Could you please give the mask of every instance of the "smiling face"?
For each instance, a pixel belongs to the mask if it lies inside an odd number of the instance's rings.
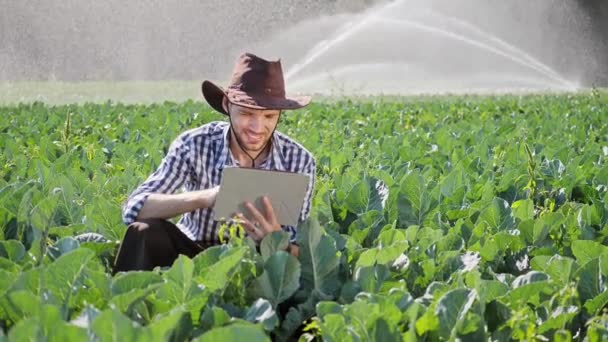
[[[233,133],[238,139],[241,148],[249,154],[256,155],[261,153],[272,134],[278,122],[280,115],[280,110],[266,109],[253,109],[237,105],[227,102],[226,106],[231,118],[232,129]]]

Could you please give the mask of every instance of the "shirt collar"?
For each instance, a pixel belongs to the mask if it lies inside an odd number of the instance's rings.
[[[234,166],[231,160],[229,146],[229,134],[230,124],[226,124],[223,128],[222,135],[216,150],[216,165],[218,169],[222,170],[225,168]],[[265,168],[273,170],[286,171],[285,163],[285,159],[282,152],[283,148],[282,140],[279,133],[275,131],[271,139],[272,148],[270,162],[263,162],[268,166],[263,168]]]

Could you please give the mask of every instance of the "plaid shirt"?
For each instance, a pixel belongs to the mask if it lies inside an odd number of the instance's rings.
[[[162,193],[169,194],[177,192],[182,186],[188,191],[207,189],[221,184],[222,169],[239,165],[233,158],[228,145],[229,124],[225,122],[212,122],[183,133],[173,141],[166,156],[156,171],[130,195],[123,208],[122,214],[124,223],[128,225],[135,221],[147,197],[153,193]],[[309,174],[310,180],[300,217],[300,223],[309,216],[312,195],[314,187],[316,162],[312,154],[299,144],[283,134],[275,131],[272,140],[272,150],[267,159],[257,167],[264,169]],[[201,241],[206,244],[220,244],[218,232],[221,223],[213,220],[214,215],[213,208],[203,208],[183,214],[177,225],[182,232],[194,241]],[[283,226],[283,230],[290,232],[292,241],[295,240],[296,227]]]

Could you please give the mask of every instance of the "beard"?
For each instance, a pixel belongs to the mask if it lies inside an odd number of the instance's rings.
[[[236,140],[240,149],[253,156],[262,153],[269,144],[271,139],[271,134],[253,135],[245,131],[238,132],[237,130],[233,129],[233,134],[236,138]]]

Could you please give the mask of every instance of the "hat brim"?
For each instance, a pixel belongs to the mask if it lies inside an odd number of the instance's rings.
[[[287,97],[279,97],[264,95],[253,95],[239,90],[231,89],[227,92],[210,81],[206,80],[201,84],[202,93],[205,99],[213,109],[225,115],[229,115],[223,107],[222,102],[225,96],[231,103],[245,107],[255,109],[266,109],[289,110],[293,110],[302,108],[308,105],[311,101],[311,96]]]

